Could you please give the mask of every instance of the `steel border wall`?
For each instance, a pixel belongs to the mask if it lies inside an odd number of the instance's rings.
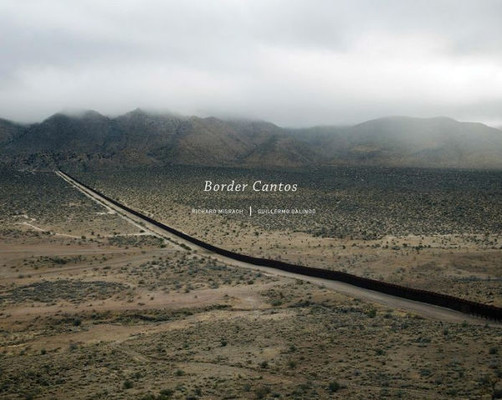
[[[426,303],[495,320],[502,320],[502,308],[430,291],[412,288],[376,280],[362,277],[339,271],[335,271],[313,267],[302,266],[276,260],[255,257],[234,252],[215,246],[186,234],[174,228],[170,227],[126,206],[83,183],[65,172],[72,179],[90,191],[104,198],[108,201],[122,209],[162,229],[202,248],[235,260],[259,266],[263,266],[298,274],[331,280],[344,282],[359,287],[399,297],[407,299]]]

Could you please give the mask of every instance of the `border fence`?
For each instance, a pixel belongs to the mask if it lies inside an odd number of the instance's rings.
[[[258,266],[263,266],[306,276],[314,277],[343,282],[359,287],[411,300],[430,304],[451,309],[467,314],[479,316],[498,321],[502,321],[502,308],[468,300],[449,295],[394,284],[362,277],[344,272],[297,265],[277,260],[255,257],[223,249],[193,237],[153,219],[115,200],[92,188],[68,174],[60,171],[90,191],[100,196],[120,208],[168,232],[200,247],[220,255],[239,261]]]

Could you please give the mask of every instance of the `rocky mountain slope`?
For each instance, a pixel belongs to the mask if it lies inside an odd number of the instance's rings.
[[[321,164],[466,168],[502,168],[502,131],[477,123],[460,122],[444,117],[425,119],[405,117],[390,117],[369,121],[351,127],[319,127],[304,129],[284,129],[268,122],[256,121],[231,121],[214,118],[187,117],[171,114],[151,113],[138,109],[115,118],[104,116],[92,110],[76,115],[56,114],[39,123],[25,126],[0,119],[0,160],[26,167],[51,167],[71,164],[84,168],[88,166],[104,166],[119,167],[136,165],[173,164],[281,167],[301,167]]]

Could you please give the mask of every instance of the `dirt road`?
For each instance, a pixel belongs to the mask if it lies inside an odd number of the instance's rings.
[[[250,264],[232,259],[209,251],[168,232],[115,205],[96,193],[89,190],[61,171],[56,171],[56,174],[94,201],[102,205],[109,210],[113,211],[129,222],[157,236],[167,239],[172,245],[179,249],[188,248],[197,250],[198,254],[215,259],[230,265],[256,270],[267,274],[292,278],[310,282],[352,297],[379,304],[394,309],[398,309],[428,318],[451,322],[466,322],[478,324],[486,324],[492,326],[502,326],[502,324],[449,309],[425,303],[414,301],[359,287],[342,282],[292,273],[268,267]]]

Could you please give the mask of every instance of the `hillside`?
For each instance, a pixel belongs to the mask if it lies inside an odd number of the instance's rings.
[[[238,163],[252,165],[266,163],[270,160],[283,160],[286,165],[302,165],[314,161],[304,155],[300,157],[302,143],[290,138],[285,139],[285,134],[279,127],[266,122],[252,121],[225,121],[214,118],[184,117],[171,114],[148,113],[138,109],[113,119],[90,110],[76,117],[59,113],[52,116],[40,123],[28,126],[21,131],[14,140],[4,140],[0,148],[1,160],[17,164],[42,166],[59,164],[104,165],[114,166],[165,163],[208,165],[230,165]],[[263,155],[268,142],[280,142],[286,140],[290,144],[283,149],[282,146],[275,146],[272,159]],[[6,133],[5,137],[9,139],[15,135]],[[294,150],[290,156],[290,148]]]
[[[18,136],[23,132],[24,128],[23,126],[7,120],[0,118],[0,146],[7,143],[12,140]]]
[[[292,131],[293,136],[313,147],[325,163],[349,165],[370,165],[451,168],[502,168],[502,135],[500,131],[480,123],[459,122],[450,118],[442,117],[424,119],[407,117],[387,117],[369,121],[350,127],[321,127]]]
[[[95,111],[89,111],[76,115],[56,114],[37,124],[23,126],[0,119],[0,160],[27,167],[51,167],[71,164],[80,168],[91,166],[121,167],[135,165],[181,164],[196,165],[230,165],[273,167],[297,167],[322,164],[333,165],[350,165],[453,168],[502,168],[502,131],[479,123],[460,122],[444,117],[424,119],[407,117],[387,117],[369,121],[353,126],[316,127],[304,129],[285,129],[264,121],[224,120],[213,118],[187,117],[165,113],[151,113],[138,109],[114,118],[104,116]]]

